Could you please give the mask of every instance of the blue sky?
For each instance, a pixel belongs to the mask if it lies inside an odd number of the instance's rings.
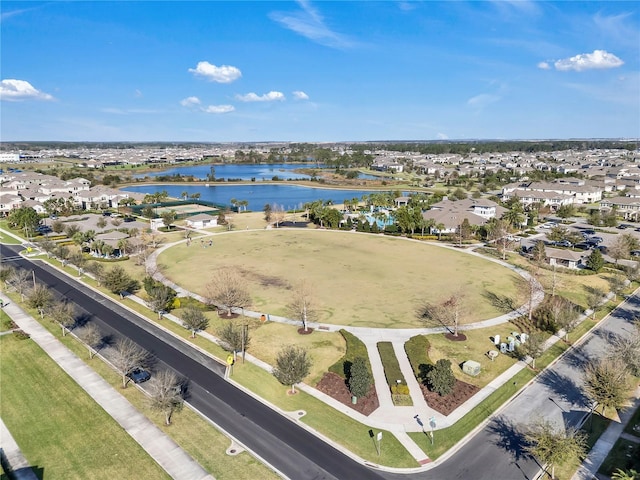
[[[592,138],[640,138],[640,4],[636,2],[425,1],[343,2],[316,1],[284,2],[0,2],[2,43],[0,97],[2,140],[117,141],[291,141],[302,142],[394,140]]]

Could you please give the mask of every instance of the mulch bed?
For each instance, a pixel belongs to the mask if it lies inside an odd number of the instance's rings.
[[[421,389],[428,406],[444,415],[448,415],[451,413],[458,407],[480,390],[478,387],[459,380],[457,380],[453,390],[449,395],[441,396],[438,393],[430,391],[425,385],[421,384]]]
[[[232,312],[231,315],[227,315],[227,311],[225,310],[218,310],[218,316],[221,318],[228,319],[232,319],[237,318],[241,315]]]
[[[307,335],[311,334],[314,330],[313,328],[309,327],[307,327],[306,331],[304,327],[300,327],[299,329],[298,327],[297,333],[301,335]]]
[[[457,336],[451,333],[446,333],[444,337],[451,341],[466,341],[467,339],[466,335],[460,333],[459,332]]]
[[[356,405],[352,404],[351,399],[352,396],[347,387],[344,379],[338,375],[332,372],[326,372],[316,387],[318,390],[330,396],[336,400],[366,416],[370,415],[374,411],[379,407],[379,403],[374,386],[372,385],[369,392],[366,397],[358,398]]]

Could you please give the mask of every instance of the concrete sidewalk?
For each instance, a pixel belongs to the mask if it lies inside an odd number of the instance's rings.
[[[214,480],[214,478],[172,440],[134,407],[118,392],[35,320],[1,293],[0,297],[5,303],[4,310],[20,328],[29,334],[33,340],[121,426],[172,478],[183,480]]]
[[[18,445],[3,421],[0,418],[0,456],[10,469],[11,476],[17,480],[37,480],[38,478],[23,455]]]
[[[623,435],[623,431],[633,415],[636,409],[640,407],[640,386],[635,391],[630,407],[619,413],[620,418],[620,422],[613,421],[601,436],[593,447],[584,461],[571,480],[589,480],[596,478],[596,474],[598,470],[619,438]]]

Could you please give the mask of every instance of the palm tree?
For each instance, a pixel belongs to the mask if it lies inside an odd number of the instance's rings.
[[[181,194],[181,198],[184,200],[186,200],[188,197],[188,193],[187,191],[183,191]]]

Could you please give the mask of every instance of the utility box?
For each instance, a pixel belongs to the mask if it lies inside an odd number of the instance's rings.
[[[465,373],[471,376],[476,376],[480,373],[481,369],[481,364],[478,362],[471,360],[467,360],[469,361],[464,362],[462,368],[464,373]]]

